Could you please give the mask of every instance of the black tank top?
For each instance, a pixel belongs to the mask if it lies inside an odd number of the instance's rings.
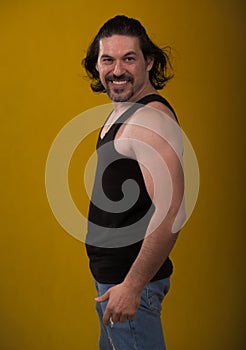
[[[116,151],[114,144],[114,138],[121,125],[138,109],[144,105],[154,101],[159,101],[168,107],[176,117],[174,110],[166,100],[161,95],[153,94],[144,97],[125,111],[111,127],[101,140],[100,133],[97,144],[97,155],[98,159],[96,172],[90,205],[88,219],[88,229],[86,239],[86,248],[90,263],[90,268],[93,275],[96,280],[101,283],[112,283],[117,284],[122,282],[130,269],[140,250],[150,220],[154,212],[154,206],[147,192],[141,170],[137,161],[131,158],[126,157]],[[171,261],[168,257],[162,266],[153,278],[152,281],[168,277],[172,274],[173,266]]]

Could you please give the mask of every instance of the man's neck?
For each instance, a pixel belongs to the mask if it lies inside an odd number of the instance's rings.
[[[132,104],[137,102],[144,97],[151,94],[158,94],[158,93],[152,86],[148,89],[146,89],[135,95],[127,101],[125,102],[115,102],[113,101],[114,110],[115,112],[119,112],[122,111],[123,107],[124,109],[128,103]]]

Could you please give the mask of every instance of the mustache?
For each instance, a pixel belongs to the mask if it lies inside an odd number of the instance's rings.
[[[109,81],[126,81],[124,80],[132,82],[133,81],[133,77],[129,75],[125,74],[120,75],[122,76],[110,75],[109,75],[104,79],[108,82]]]

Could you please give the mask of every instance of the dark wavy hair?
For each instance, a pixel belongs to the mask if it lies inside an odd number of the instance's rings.
[[[100,80],[98,71],[96,70],[96,66],[98,58],[99,48],[99,42],[102,38],[109,37],[113,35],[124,35],[139,38],[140,47],[145,59],[152,57],[154,62],[153,66],[149,73],[149,78],[151,83],[156,90],[161,90],[169,80],[173,77],[172,66],[170,60],[170,47],[160,48],[153,43],[148,36],[145,29],[138,20],[121,15],[115,17],[108,20],[101,28],[88,49],[86,56],[82,61],[82,65],[83,65],[89,78],[92,79],[91,87],[94,92],[106,92],[105,89]]]

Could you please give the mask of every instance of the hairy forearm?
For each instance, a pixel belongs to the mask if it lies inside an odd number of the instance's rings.
[[[141,291],[148,282],[152,279],[164,262],[168,256],[172,249],[177,239],[178,233],[172,233],[170,224],[164,223],[157,228],[150,234],[144,239],[141,249],[137,257],[125,279],[124,282],[126,284],[137,290]]]

